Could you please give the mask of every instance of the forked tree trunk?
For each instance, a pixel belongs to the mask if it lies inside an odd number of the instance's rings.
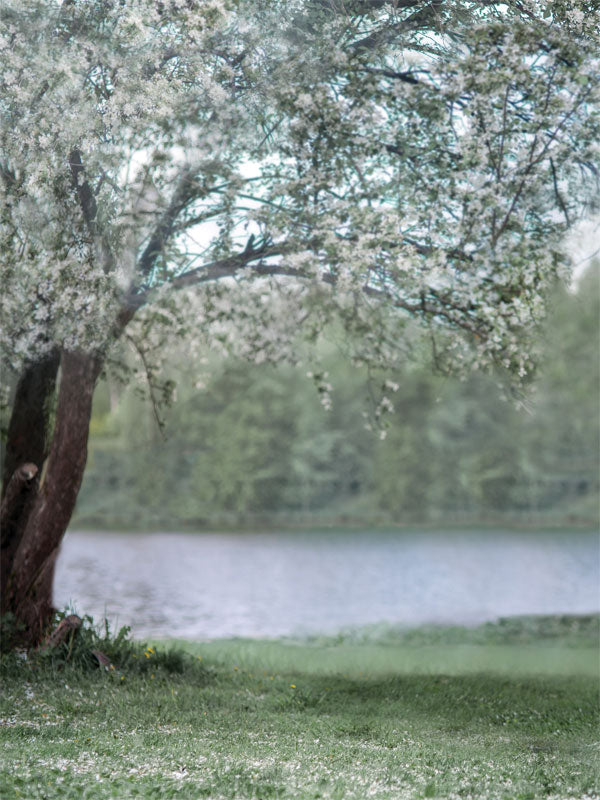
[[[24,626],[23,641],[30,645],[39,643],[52,614],[52,583],[54,566],[59,547],[74,509],[87,458],[87,443],[94,388],[101,368],[101,359],[87,353],[63,351],[60,357],[60,378],[54,423],[49,451],[45,441],[48,427],[48,400],[54,392],[56,369],[51,380],[51,366],[31,368],[31,375],[24,374],[17,390],[9,432],[5,481],[20,461],[31,462],[38,467],[38,472],[30,486],[23,485],[21,501],[8,511],[9,522],[2,534],[2,613],[13,612],[17,622]],[[41,369],[45,377],[42,381]]]
[[[16,551],[21,540],[25,522],[30,511],[50,445],[57,376],[61,354],[56,350],[44,358],[26,366],[21,375],[16,389],[7,436],[2,485],[2,511],[0,529],[0,586],[2,590],[2,613],[5,612],[5,591]],[[29,480],[18,480],[18,474],[24,464],[33,464],[38,473]]]
[[[58,350],[54,350],[44,358],[29,365],[24,369],[16,389],[12,413],[8,430],[3,476],[3,497],[11,477],[19,466],[28,461],[36,464],[39,468],[47,456],[49,444],[49,430],[56,385],[57,374],[60,363],[60,354]]]

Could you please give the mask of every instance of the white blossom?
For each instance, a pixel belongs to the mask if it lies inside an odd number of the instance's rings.
[[[128,335],[156,359],[171,336],[230,350],[257,361],[299,361],[304,355],[299,337],[312,344],[329,324],[340,326],[357,363],[378,367],[406,360],[421,334],[434,341],[439,363],[459,371],[502,364],[518,378],[526,379],[535,361],[534,333],[544,315],[544,293],[570,270],[561,240],[592,198],[580,176],[598,169],[598,15],[577,2],[544,18],[538,3],[497,5],[473,13],[472,3],[459,2],[441,11],[443,24],[457,28],[455,39],[430,31],[397,26],[412,9],[378,4],[357,16],[349,9],[324,13],[286,0],[258,9],[254,3],[172,2],[160,8],[150,0],[108,5],[97,0],[67,5],[5,0],[0,26],[2,116],[0,146],[3,358],[14,368],[55,346],[96,350],[106,355],[123,332],[122,317],[130,315]],[[319,389],[323,405],[331,404],[331,388],[322,377]],[[314,14],[309,25],[300,24],[302,14]]]

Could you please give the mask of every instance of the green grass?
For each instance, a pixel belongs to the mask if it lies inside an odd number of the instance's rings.
[[[25,661],[5,657],[0,710],[2,746],[1,798],[255,798],[430,798],[589,798],[598,796],[598,672],[597,621],[579,625],[567,620],[554,631],[524,620],[507,629],[430,629],[413,632],[371,630],[328,639],[305,641],[186,643],[187,656],[137,649],[117,651],[129,666],[106,671],[74,658],[66,665],[49,658]]]

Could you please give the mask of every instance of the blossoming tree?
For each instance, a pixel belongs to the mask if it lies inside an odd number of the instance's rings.
[[[463,0],[235,0],[6,0],[0,21],[1,83],[0,157],[3,374],[12,391],[4,460],[1,559],[2,613],[11,612],[25,627],[24,639],[35,644],[50,619],[53,567],[83,476],[94,385],[103,371],[117,364],[123,341],[134,344],[153,391],[153,354],[168,335],[225,344],[256,360],[296,360],[300,339],[313,342],[329,320],[338,320],[353,359],[381,367],[401,360],[417,330],[425,333],[440,364],[455,369],[495,367],[524,380],[533,368],[533,333],[543,314],[545,290],[569,268],[560,241],[592,200],[598,160],[599,19],[593,3],[525,0],[474,3]],[[379,411],[392,408],[386,396]]]

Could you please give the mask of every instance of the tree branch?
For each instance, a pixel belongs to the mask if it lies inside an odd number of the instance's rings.
[[[254,247],[250,239],[245,250],[240,253],[208,263],[196,268],[187,271],[169,281],[169,285],[175,289],[179,289],[234,276],[237,271],[256,261],[283,254],[291,249],[284,244],[270,245],[263,243],[258,247]],[[151,288],[140,291],[133,291],[128,295],[123,308],[134,313],[147,302],[152,292]]]
[[[351,49],[356,52],[359,51],[372,49],[386,42],[390,41],[401,32],[417,30],[429,24],[436,15],[440,7],[444,4],[444,0],[432,0],[432,2],[407,17],[400,22],[388,27],[374,31],[367,36],[351,45]]]
[[[197,195],[197,187],[190,166],[182,170],[176,189],[166,210],[159,220],[141,257],[138,264],[142,276],[146,277],[151,273],[157,258],[163,251],[170,237],[175,230],[177,217],[183,210]]]
[[[363,15],[380,9],[389,4],[389,0],[316,0],[315,5],[319,5],[324,9],[330,10],[336,13]],[[394,8],[409,8],[418,5],[423,0],[394,0],[393,4]]]
[[[279,263],[267,263],[265,259],[290,253],[294,248],[286,243],[269,245],[265,240],[258,247],[254,246],[254,237],[250,236],[244,251],[190,270],[170,280],[169,285],[174,290],[186,288],[233,277],[242,269],[251,268],[250,275],[254,277],[287,277],[299,280],[312,280],[314,276],[302,270]],[[365,283],[361,290],[366,296],[389,302],[396,308],[404,310],[414,316],[443,317],[451,325],[462,329],[479,338],[486,336],[486,324],[475,318],[476,306],[465,307],[452,301],[450,297],[430,293],[429,300],[425,294],[416,302],[411,302],[387,291]],[[123,328],[141,307],[145,305],[151,297],[152,289],[130,293],[122,309]],[[404,240],[423,255],[430,255],[435,248],[410,240]],[[333,286],[337,284],[337,275],[325,272],[318,277],[324,283]],[[455,248],[450,254],[454,257],[464,259],[470,256]]]
[[[152,378],[152,371],[149,365],[142,347],[138,343],[132,336],[126,334],[126,338],[130,343],[140,358],[144,371],[148,387],[150,400],[155,420],[160,434],[164,438],[164,422],[161,418],[158,409],[159,405],[157,400],[156,400]]]
[[[358,70],[361,72],[366,72],[370,74],[381,75],[392,79],[397,80],[413,85],[417,85],[422,83],[414,76],[421,73],[428,74],[429,70],[410,70],[401,72],[389,69],[369,67],[365,67]]]
[[[559,191],[556,171],[553,159],[551,157],[549,158],[552,175],[554,192],[559,205],[564,216],[566,221],[567,226],[570,227],[570,220],[567,208],[562,196]]]
[[[72,179],[72,184],[77,194],[85,223],[92,237],[96,235],[96,224],[97,204],[94,196],[94,192],[89,183],[84,177],[85,169],[83,165],[80,149],[74,148],[71,152],[69,158],[69,163]]]

